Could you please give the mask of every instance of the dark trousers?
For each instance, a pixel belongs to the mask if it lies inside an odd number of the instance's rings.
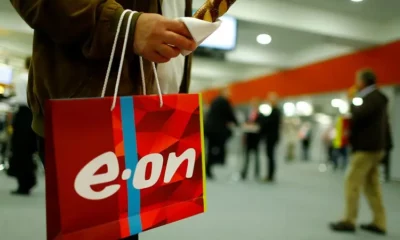
[[[37,138],[38,148],[39,155],[44,165],[45,159],[45,143],[44,138],[38,136]],[[137,240],[139,239],[138,235],[135,235],[130,237],[122,239],[123,240]]]
[[[276,167],[275,152],[277,141],[270,140],[269,142],[267,139],[266,145],[267,161],[268,169],[267,174],[268,172],[267,178],[268,180],[273,181],[275,178]]]
[[[11,150],[12,154],[10,160],[10,167],[8,170],[8,174],[15,177],[18,182],[18,191],[23,192],[29,192],[36,184],[36,166],[32,155],[36,152],[36,140],[35,135],[31,127],[32,118],[32,114],[29,108],[25,106],[21,106],[15,115],[12,125],[13,127],[13,134],[11,138]]]
[[[259,136],[250,134],[246,134],[245,137],[245,160],[244,165],[242,171],[242,178],[245,179],[247,175],[249,163],[250,161],[250,156],[253,152],[254,153],[255,159],[254,158],[255,164],[255,175],[256,177],[260,177],[259,160]]]
[[[0,164],[4,164],[5,163],[5,159],[9,156],[7,156],[7,150],[8,144],[9,143],[5,142],[1,144],[1,148],[0,152],[1,156],[1,162]],[[6,129],[5,131],[7,131]]]
[[[344,148],[334,149],[333,152],[332,161],[334,169],[336,170],[339,166],[339,159],[341,159],[342,160],[341,169],[345,169],[347,165],[348,159],[348,151],[347,147],[342,147]]]
[[[308,161],[309,159],[309,153],[310,141],[308,140],[302,140],[302,144],[303,158],[304,161]]]
[[[218,164],[223,164],[225,163],[226,153],[226,141],[221,136],[215,135],[208,135],[207,138],[208,145],[207,146],[207,156],[206,171],[207,177],[213,178],[212,169],[213,165]]]
[[[326,162],[330,163],[334,163],[333,157],[334,151],[333,145],[331,143],[327,148],[327,153],[328,161]]]

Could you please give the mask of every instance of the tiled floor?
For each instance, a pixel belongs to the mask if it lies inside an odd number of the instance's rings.
[[[142,234],[140,240],[288,240],[367,240],[378,239],[381,238],[361,231],[354,235],[337,234],[329,231],[326,224],[330,221],[338,219],[342,212],[343,203],[342,198],[342,182],[343,174],[330,172],[320,173],[316,164],[299,164],[280,166],[279,181],[273,185],[264,185],[250,181],[243,183],[233,183],[221,179],[208,184],[209,210],[206,214]],[[42,183],[30,198],[12,197],[8,193],[15,185],[13,180],[0,173],[0,240],[41,240],[45,240],[44,190]],[[384,184],[385,203],[387,208],[389,227],[389,235],[381,239],[400,240],[400,183]],[[363,199],[360,214],[360,221],[369,221],[370,212]]]

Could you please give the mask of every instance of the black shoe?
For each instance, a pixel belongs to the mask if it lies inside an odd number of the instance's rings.
[[[13,195],[20,196],[28,196],[30,195],[30,191],[28,190],[29,191],[21,190],[13,190],[15,191],[11,191],[12,196]]]
[[[386,231],[380,228],[374,224],[363,224],[359,226],[361,227],[360,228],[366,231],[367,231],[377,234],[381,235],[385,235],[386,233]]]
[[[356,230],[355,226],[352,224],[347,222],[339,221],[341,222],[331,223],[330,226],[331,230],[338,232],[343,232],[354,233]]]

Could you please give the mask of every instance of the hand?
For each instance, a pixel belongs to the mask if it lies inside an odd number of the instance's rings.
[[[178,56],[182,50],[194,51],[197,46],[185,24],[177,20],[168,19],[158,14],[143,13],[137,20],[134,39],[134,49],[135,53],[150,61],[158,63],[164,63],[169,61],[170,59]]]

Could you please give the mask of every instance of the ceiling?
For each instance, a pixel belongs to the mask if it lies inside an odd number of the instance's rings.
[[[236,49],[226,55],[226,61],[211,60],[207,58],[195,58],[193,68],[192,91],[198,91],[209,88],[222,86],[237,81],[241,81],[289,68],[293,68],[314,62],[353,52],[364,48],[392,41],[400,37],[400,17],[397,12],[400,7],[400,0],[365,0],[359,3],[355,3],[348,0],[238,0],[228,13],[239,19],[238,36],[238,44]],[[25,56],[31,53],[32,31],[17,15],[8,1],[0,1],[0,58],[7,53],[16,58]],[[256,41],[256,36],[262,33],[266,33],[272,36],[272,42],[268,45],[259,45]],[[198,8],[203,4],[204,0],[194,0],[194,8]]]
[[[398,10],[400,7],[400,1],[394,0],[386,0],[382,1],[376,0],[366,0],[362,2],[358,3],[354,3],[348,0],[286,0],[282,0],[280,1],[301,5],[312,8],[321,9],[327,11],[335,12],[343,14],[351,15],[355,17],[369,21],[370,20],[374,21],[387,22],[395,18],[398,14]],[[264,0],[257,0],[262,1]]]

